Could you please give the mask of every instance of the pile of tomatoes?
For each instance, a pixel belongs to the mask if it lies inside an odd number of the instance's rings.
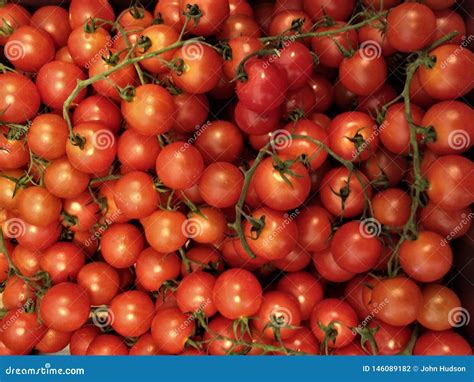
[[[469,49],[465,23],[452,0],[405,2],[395,0],[279,0],[251,5],[244,0],[159,0],[153,10],[137,4],[117,13],[106,0],[72,0],[68,9],[49,5],[30,12],[13,2],[0,6],[0,42],[5,56],[0,69],[0,268],[1,295],[0,354],[56,353],[67,347],[71,355],[136,355],[315,354],[360,355],[368,354],[471,355],[471,345],[460,333],[470,317],[450,283],[455,274],[451,241],[468,233],[472,218],[474,167],[467,155],[474,141],[474,112],[465,98],[474,86],[473,55]]]

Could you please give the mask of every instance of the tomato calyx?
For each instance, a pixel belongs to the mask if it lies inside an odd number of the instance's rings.
[[[140,36],[137,42],[137,47],[140,48],[140,53],[143,54],[147,52],[150,48],[152,44],[152,42],[150,38],[147,36],[143,35],[141,36]]]
[[[0,28],[0,36],[4,37],[8,37],[14,32],[14,28],[4,19],[2,21],[2,25]],[[5,2],[6,4],[6,1]]]
[[[136,89],[133,85],[129,85],[120,90],[120,92],[119,92],[121,99],[125,100],[127,102],[131,102],[134,100],[136,93]]]
[[[320,345],[320,350],[324,351],[327,356],[329,353],[329,345],[331,342],[334,344],[337,338],[338,334],[338,332],[335,326],[335,324],[341,323],[336,320],[333,320],[326,326],[322,324],[322,323],[318,321],[318,326],[320,330],[324,332],[324,338]]]
[[[134,18],[132,19],[138,20],[143,19],[145,16],[145,10],[143,6],[138,2],[129,8],[129,14]]]
[[[378,355],[378,346],[375,340],[374,336],[378,331],[381,327],[378,325],[372,328],[368,326],[362,327],[353,328],[353,332],[360,335],[360,342],[362,349],[368,353],[370,353],[365,344],[369,343],[373,355]]]
[[[197,26],[201,17],[202,17],[202,12],[197,4],[188,4],[190,3],[186,4],[185,9],[182,14],[186,17],[186,20],[192,20],[194,24],[194,26]]]

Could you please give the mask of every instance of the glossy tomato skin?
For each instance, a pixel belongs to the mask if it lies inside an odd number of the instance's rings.
[[[75,126],[73,130],[74,134],[78,135],[85,140],[83,150],[69,139],[66,145],[66,153],[69,160],[76,169],[85,173],[99,173],[108,169],[115,158],[117,150],[117,144],[115,135],[108,130],[103,124],[95,122],[84,122]]]
[[[106,262],[115,268],[127,268],[133,265],[137,259],[144,246],[144,239],[140,230],[131,224],[118,223],[114,223],[103,233],[101,242],[102,254]]]
[[[68,137],[68,129],[67,124],[63,118],[55,114],[41,114],[34,118],[28,131],[27,137],[29,148],[36,154],[47,160],[51,160],[61,158],[65,153],[65,147]]]
[[[471,185],[474,183],[473,164],[468,158],[456,155],[447,155],[437,158],[429,167],[426,174],[429,185],[427,191],[429,199],[440,207],[448,210],[464,208],[473,203],[474,197]]]
[[[352,221],[342,225],[335,233],[331,245],[331,250],[335,262],[341,267],[347,271],[357,273],[367,272],[375,266],[379,260],[382,253],[382,244],[376,235],[367,232],[363,222],[356,221]]]
[[[378,311],[374,314],[378,319],[388,324],[395,326],[405,326],[415,321],[422,301],[422,295],[420,289],[414,281],[403,276],[399,276],[391,279],[385,279],[375,284],[371,297],[371,308]]]
[[[212,90],[216,87],[223,76],[222,65],[223,67],[223,58],[213,49],[206,45],[202,45],[198,43],[190,43],[185,45],[174,54],[173,59],[182,62],[182,71],[173,71],[171,75],[176,86],[188,93],[195,94],[203,94]]]
[[[82,100],[74,110],[73,115],[73,124],[76,125],[83,122],[98,122],[104,124],[112,133],[117,133],[121,126],[122,118],[119,107],[110,99],[106,97],[98,95],[93,95]]]
[[[54,109],[62,109],[64,103],[75,88],[78,80],[85,80],[86,76],[79,67],[71,63],[60,61],[52,61],[41,67],[41,68],[38,72],[36,82],[42,101],[48,106]],[[82,89],[74,99],[73,102],[76,103],[80,102],[86,95],[86,89]]]
[[[52,195],[61,198],[75,198],[85,191],[89,183],[90,178],[89,174],[84,173],[74,168],[66,157],[64,157],[53,161],[46,169],[44,173],[44,180],[45,186]]]
[[[461,302],[455,292],[443,285],[437,284],[428,284],[422,291],[423,297],[422,304],[418,313],[417,321],[426,328],[430,330],[440,331],[450,329],[458,323],[452,319],[460,318],[452,313],[457,311],[461,312]]]
[[[252,215],[255,219],[259,219],[265,216],[265,225],[257,239],[251,231],[251,226],[249,222],[244,223],[244,233],[247,238],[247,243],[256,256],[267,260],[275,260],[284,257],[296,247],[298,234],[296,224],[294,221],[295,216],[287,214],[286,215],[281,212],[273,210],[267,207],[263,207],[253,211]]]
[[[253,176],[255,177],[255,190],[258,196],[266,206],[279,211],[285,211],[297,208],[306,200],[310,192],[311,183],[308,172],[302,163],[298,162],[293,163],[289,168],[287,173],[283,170],[279,169],[279,164],[270,157],[268,157],[259,164]],[[281,161],[292,160],[282,156],[278,159]]]
[[[236,92],[239,99],[246,107],[256,112],[266,113],[280,106],[284,101],[284,93],[286,92],[288,85],[284,72],[275,65],[267,62],[262,59],[251,59],[245,63],[244,67],[248,77],[244,82],[240,81],[237,84]]]
[[[88,347],[95,337],[96,337],[101,333],[100,329],[96,326],[90,325],[86,325],[81,328],[77,330],[72,334],[70,342],[70,349],[71,355],[86,355]]]
[[[448,34],[454,31],[459,33],[448,42],[459,44],[461,44],[466,35],[466,25],[461,15],[460,14],[449,9],[442,9],[434,12],[436,17],[436,30],[434,40],[435,41]]]
[[[432,126],[436,133],[436,139],[434,142],[428,141],[427,146],[430,150],[439,155],[460,154],[466,152],[471,148],[474,141],[474,128],[469,123],[474,117],[474,110],[466,104],[458,101],[446,101],[437,103],[428,109],[423,117],[422,126]]]
[[[366,160],[376,151],[378,145],[379,139],[377,132],[377,126],[371,117],[365,113],[355,111],[342,113],[335,117],[331,122],[327,130],[329,138],[329,145],[338,155],[347,160],[352,161],[356,159],[361,161]]]
[[[228,17],[230,13],[229,0],[196,0],[194,4],[197,4],[202,13],[202,17],[199,19],[199,23],[195,26],[193,22],[188,24],[187,30],[194,35],[200,36],[198,35],[207,36],[212,35],[219,31],[222,25]],[[179,6],[182,13],[186,11],[186,7],[187,1],[183,0],[179,0]],[[185,16],[181,13],[181,22],[185,22]]]
[[[257,278],[251,273],[244,269],[230,269],[221,274],[216,280],[213,291],[213,300],[218,312],[223,316],[231,320],[252,316],[256,314],[262,302],[262,288]]]
[[[9,26],[14,30],[23,25],[29,24],[31,20],[31,16],[29,12],[22,6],[18,4],[14,3],[6,3],[0,7],[0,19],[4,20],[5,26]],[[2,46],[6,44],[8,36],[0,36],[0,45]]]
[[[113,267],[103,262],[91,262],[82,267],[77,276],[77,283],[87,290],[91,305],[101,305],[110,303],[113,297],[118,293],[120,285],[119,274]]]
[[[68,12],[63,8],[59,6],[55,6],[43,6],[34,12],[31,18],[31,25],[37,28],[40,28],[48,33],[54,41],[56,48],[60,48],[66,45],[68,37],[71,31],[70,25],[68,19]]]
[[[143,224],[146,238],[152,248],[161,253],[168,253],[176,251],[186,242],[187,238],[184,233],[183,225],[185,224],[186,218],[180,211],[167,211],[157,210],[148,217],[143,220]]]
[[[101,60],[100,53],[101,49],[104,50],[111,47],[113,42],[109,33],[104,28],[100,28],[90,31],[86,31],[83,26],[74,29],[69,35],[67,44],[70,53],[73,60],[79,67],[88,69],[93,63],[93,62]]]
[[[396,355],[403,351],[409,343],[411,335],[411,329],[407,326],[399,327],[386,324],[382,322],[371,321],[368,326],[372,329],[378,328],[377,332],[374,334],[374,338],[377,348],[376,354],[381,355]],[[368,342],[367,346],[368,350],[372,350],[372,346]]]
[[[450,330],[444,331],[429,331],[423,334],[417,339],[413,352],[414,355],[448,355],[452,356],[467,355],[472,355],[472,351],[468,342],[460,335]]]
[[[313,71],[314,65],[310,50],[302,43],[296,41],[283,49],[275,62],[276,66],[283,70],[286,74],[288,82],[288,89],[293,90],[301,88],[309,79]]]
[[[45,334],[40,341],[34,348],[41,353],[45,353],[49,354],[58,352],[62,350],[69,344],[72,333],[70,332],[63,332],[48,328]]]
[[[30,277],[36,274],[40,269],[40,259],[42,254],[39,252],[30,250],[18,244],[12,251],[9,247],[8,249],[11,259],[13,263],[23,276]]]
[[[213,355],[217,355],[238,354],[246,349],[243,345],[234,346],[235,340],[241,338],[245,341],[250,341],[250,336],[239,328],[238,328],[236,332],[233,331],[233,321],[221,316],[216,316],[210,321],[209,326],[210,331],[206,331],[204,335],[204,340],[206,341],[208,354]]]
[[[203,314],[207,317],[213,316],[217,311],[216,307],[213,301],[213,291],[216,281],[215,277],[208,273],[200,271],[194,271],[182,280],[176,291],[176,300],[178,306],[182,312],[190,312],[196,314]]]
[[[167,186],[175,190],[188,189],[197,183],[204,169],[204,161],[203,157],[197,148],[186,142],[178,141],[170,144],[162,149],[157,158],[156,163],[156,172],[160,180]]]
[[[142,335],[150,329],[152,320],[154,315],[154,305],[152,300],[146,293],[139,291],[128,291],[114,297],[110,305],[110,313],[113,318],[111,326],[116,332],[125,337],[137,337]]]
[[[15,69],[28,72],[36,72],[44,65],[54,59],[55,53],[54,41],[48,33],[41,29],[28,25],[24,25],[15,30],[9,37],[4,49],[5,55],[15,67]]]
[[[302,270],[308,266],[312,258],[310,253],[299,246],[296,246],[293,250],[284,257],[278,259],[271,262],[272,265],[281,270],[287,272],[297,272]]]
[[[368,55],[367,50],[358,49],[352,57],[343,59],[339,68],[339,78],[343,85],[350,91],[358,95],[366,96],[371,94],[380,88],[385,83],[387,76],[387,66],[384,58],[377,55],[375,57]]]
[[[439,100],[448,100],[460,97],[471,91],[474,86],[474,73],[465,70],[473,59],[473,54],[470,50],[466,49],[459,50],[459,45],[447,44],[436,48],[429,52],[430,57],[435,57],[435,62],[433,66],[429,68],[423,66],[418,70],[420,83],[430,97]],[[459,54],[456,53],[458,48]]]
[[[25,76],[17,73],[10,73],[6,73],[0,74],[0,109],[4,111],[0,114],[0,122],[18,123],[22,123],[31,118],[37,113],[41,102],[40,95],[37,86]]]
[[[157,156],[161,150],[158,140],[154,137],[148,137],[135,132],[134,130],[127,130],[121,134],[118,140],[117,156],[120,162],[130,170],[144,171],[152,169],[155,165]]]
[[[332,231],[331,222],[331,215],[324,208],[317,206],[309,206],[302,211],[295,220],[298,230],[298,243],[308,251],[312,252],[321,251],[329,246],[329,239]]]
[[[325,338],[325,334],[323,330],[321,330],[320,325],[324,327],[332,326],[337,332],[336,337],[332,340],[328,341],[327,346],[334,348],[341,348],[351,343],[354,339],[355,335],[351,328],[358,326],[357,315],[350,305],[339,299],[329,298],[331,299],[325,299],[316,304],[310,316],[310,326],[313,333],[320,342],[323,342]]]
[[[67,242],[57,242],[43,253],[41,260],[41,268],[49,274],[53,283],[59,283],[67,281],[72,281],[76,280],[78,274],[85,263],[85,256],[82,250],[75,245]]]
[[[157,312],[152,322],[151,331],[153,338],[158,347],[159,351],[165,354],[178,354],[183,352],[187,339],[193,334],[195,327],[194,320],[190,318],[190,316],[183,313],[176,307],[170,307]]]
[[[361,181],[357,180],[355,176],[348,178],[349,172],[345,167],[337,167],[326,173],[321,182],[320,197],[322,204],[330,213],[337,216],[354,217],[362,213],[364,208],[364,191],[370,199],[372,193],[372,189],[367,179],[363,174],[359,173]],[[350,190],[343,207],[341,195],[344,195],[348,185]]]
[[[403,242],[400,248],[400,264],[403,270],[413,279],[422,282],[433,282],[445,276],[451,268],[453,256],[452,251],[450,247],[442,236],[430,231],[421,231],[416,240]]]
[[[72,29],[83,26],[84,22],[90,18],[98,18],[113,21],[115,17],[115,15],[112,7],[107,0],[72,0],[69,9],[69,21]]]
[[[47,226],[37,226],[25,223],[25,227],[24,232],[21,236],[17,237],[18,242],[23,246],[29,249],[33,250],[37,250],[41,251],[47,248],[56,242],[60,236],[61,232],[61,226],[58,222],[54,222]]]
[[[272,291],[264,293],[262,303],[254,321],[255,328],[267,339],[272,339],[277,332],[283,340],[290,337],[295,333],[295,329],[292,327],[299,327],[301,320],[301,314],[299,304],[297,300],[293,295],[279,291]]]
[[[73,283],[65,282],[54,286],[46,292],[40,303],[40,315],[45,325],[53,329],[63,331],[74,331],[80,328],[86,322],[89,317],[90,301],[85,289]]]
[[[405,225],[409,219],[411,210],[411,197],[404,191],[397,188],[390,188],[377,193],[371,200],[374,212],[374,218],[381,224],[390,227],[401,227]]]
[[[87,349],[86,355],[93,356],[113,356],[128,355],[129,351],[125,344],[123,339],[117,335],[109,334],[100,334],[94,338],[90,344]]]
[[[357,33],[354,29],[340,33],[335,33],[330,36],[320,37],[313,37],[311,42],[313,50],[318,56],[321,64],[333,68],[338,68],[344,58],[337,45],[334,40],[338,42],[344,49],[355,49],[358,41]],[[318,31],[323,32],[337,30],[347,25],[345,23],[340,21],[331,26],[318,28]]]
[[[157,252],[151,248],[147,248],[141,252],[136,262],[136,278],[142,287],[149,291],[154,291],[159,290],[162,285],[165,281],[175,279],[179,274],[181,265],[177,255],[173,253],[165,254]]]
[[[159,195],[154,186],[154,183],[152,177],[146,173],[141,171],[132,171],[122,176],[117,182],[115,186],[114,199],[117,206],[124,214],[128,219],[139,219],[148,216],[157,209],[159,202]]]
[[[300,307],[301,317],[302,321],[309,319],[312,310],[315,304],[323,299],[323,289],[320,282],[312,275],[308,272],[293,272],[284,276],[278,283],[277,288],[281,291],[293,295],[298,301]]]
[[[399,155],[392,154],[391,152],[380,147],[378,151],[370,158],[366,161],[362,163],[362,170],[365,176],[372,182],[376,183],[381,182],[388,183],[388,186],[395,186],[401,181],[407,170],[408,165],[406,159]]]
[[[131,100],[122,100],[121,107],[123,117],[130,127],[140,134],[150,136],[165,133],[172,127],[173,118],[175,108],[172,96],[162,87],[158,85],[148,84],[137,87]],[[145,109],[145,115],[143,112]]]
[[[304,9],[311,17],[313,21],[317,21],[324,16],[328,16],[335,20],[346,20],[351,14],[355,4],[354,0],[338,0],[334,1],[324,0],[303,0]]]
[[[38,186],[32,186],[20,191],[18,197],[17,205],[19,216],[27,223],[39,226],[47,226],[59,220],[59,215],[61,210],[62,204],[60,199],[52,195],[46,188]]]
[[[446,238],[451,238],[453,239],[458,238],[466,234],[469,230],[472,223],[472,213],[470,208],[466,207],[461,209],[449,210],[444,209],[432,202],[429,202],[420,212],[420,222],[423,228],[426,230],[434,232]]]
[[[436,28],[436,18],[432,10],[423,4],[415,3],[404,3],[393,8],[389,13],[387,17],[387,37],[390,44],[399,51],[404,52],[413,52],[427,46],[432,42]]]
[[[1,339],[5,346],[14,351],[23,354],[28,354],[40,341],[48,329],[43,324],[39,323],[37,312],[28,313],[17,310],[8,312],[6,316],[3,319],[5,323],[12,323],[9,325],[4,324],[0,333]]]

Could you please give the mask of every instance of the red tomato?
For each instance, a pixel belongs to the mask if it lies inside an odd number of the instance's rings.
[[[94,339],[96,337],[101,333],[100,329],[96,326],[86,325],[74,332],[71,337],[70,344],[70,351],[71,355],[86,355],[88,348],[90,344]]]
[[[183,313],[176,307],[172,307],[158,311],[153,319],[151,329],[151,333],[159,351],[165,354],[178,354],[184,351],[185,344],[188,339],[193,333],[195,328],[194,319],[193,317]]]
[[[29,24],[31,20],[31,16],[29,12],[25,8],[18,4],[14,3],[4,3],[0,8],[0,18],[3,24],[2,29],[3,27],[14,30],[23,25]],[[0,38],[0,45],[2,46],[6,44],[8,37],[2,35]]]
[[[66,242],[58,242],[47,249],[43,254],[41,258],[41,268],[48,273],[55,284],[67,281],[75,281],[79,272],[85,263],[85,256],[82,250],[73,244]]]
[[[465,318],[463,314],[463,308],[461,308],[461,302],[455,292],[445,286],[438,284],[429,284],[422,290],[423,298],[421,307],[416,320],[427,329],[438,331],[447,330],[454,326],[462,325]]]
[[[310,317],[310,326],[313,333],[317,339],[327,347],[336,348],[341,348],[351,343],[355,337],[355,333],[351,330],[358,325],[357,315],[350,305],[343,301],[338,299],[330,298],[321,301],[315,305]]]
[[[78,106],[74,109],[73,118],[73,124],[76,125],[85,122],[98,122],[104,125],[114,133],[118,132],[121,126],[122,118],[119,107],[109,98],[98,95],[93,95],[86,98],[78,104]]]
[[[197,5],[202,14],[197,25],[193,22],[189,22],[186,30],[194,35],[201,36],[209,36],[217,33],[221,26],[228,17],[230,12],[229,1],[227,0],[193,0],[195,5]],[[180,0],[179,5],[181,13],[181,22],[184,22],[185,18],[184,14],[187,10],[186,5],[187,7],[188,2],[184,0]]]
[[[110,304],[110,313],[113,318],[111,323],[112,327],[116,332],[125,337],[137,337],[142,335],[150,329],[154,313],[154,305],[150,297],[142,291],[128,291],[114,297]]]
[[[194,271],[183,279],[180,283],[176,291],[176,298],[177,304],[181,311],[195,314],[196,315],[204,315],[207,317],[213,316],[217,311],[216,305],[213,301],[213,290],[216,282],[216,278],[208,273],[200,271]]]
[[[242,269],[230,269],[221,274],[217,279],[214,286],[212,299],[218,312],[228,319],[233,320],[245,317],[250,317],[256,314],[259,309],[262,302],[262,288],[258,280],[253,274],[246,270]]]
[[[39,320],[36,312],[29,313],[18,310],[14,310],[7,313],[3,319],[3,324],[0,331],[1,339],[5,346],[15,352],[22,354],[28,354],[40,341],[45,334],[47,329]]]
[[[112,21],[115,19],[115,15],[113,9],[107,0],[72,0],[70,4],[69,11],[69,19],[72,30],[85,24],[83,23],[91,18],[98,18],[110,21]]]
[[[175,279],[179,274],[181,265],[179,260],[175,253],[163,254],[157,252],[151,248],[148,248],[141,252],[136,262],[136,278],[140,285],[147,290],[153,291],[159,290],[162,285],[165,281]]]
[[[0,122],[18,123],[22,123],[32,118],[37,112],[41,102],[39,90],[28,78],[20,74],[7,72],[7,73],[0,74],[0,110],[3,110],[0,114]]]
[[[458,334],[449,330],[439,332],[437,331],[429,331],[423,334],[417,339],[413,352],[414,355],[427,355],[425,356],[442,355],[456,356],[463,355],[472,355],[471,347],[465,339]]]
[[[89,345],[87,349],[86,355],[95,356],[113,356],[128,355],[129,351],[125,344],[123,339],[118,336],[110,334],[101,334],[96,336]]]
[[[161,253],[169,253],[177,250],[186,243],[187,238],[185,234],[185,228],[186,217],[181,212],[177,211],[158,210],[153,213],[144,219],[142,223],[144,228],[146,239],[153,249]]]
[[[103,233],[101,243],[101,249],[102,255],[107,263],[116,268],[122,269],[132,266],[136,261],[144,246],[144,240],[142,234],[138,228],[130,224],[114,223]]]
[[[325,0],[303,0],[304,10],[311,16],[312,20],[316,22],[324,16],[328,16],[335,20],[346,20],[351,14],[353,10],[355,2],[354,0],[331,0],[333,1]]]
[[[75,331],[85,324],[89,317],[90,303],[86,290],[76,284],[65,282],[56,285],[49,289],[41,300],[39,312],[42,320],[47,327],[61,331]]]
[[[399,228],[404,226],[409,219],[411,211],[411,198],[405,191],[395,188],[389,188],[378,193],[373,197],[371,201],[375,219],[381,224],[388,227]]]
[[[54,41],[56,48],[60,48],[66,45],[68,36],[71,32],[71,28],[69,22],[69,14],[65,9],[59,6],[43,6],[35,11],[31,18],[31,25],[37,28],[40,28],[48,33]]]
[[[120,284],[118,272],[114,268],[103,262],[92,262],[82,267],[77,276],[77,283],[87,290],[90,299],[91,305],[100,305],[109,304],[113,297],[115,297],[118,292]]]

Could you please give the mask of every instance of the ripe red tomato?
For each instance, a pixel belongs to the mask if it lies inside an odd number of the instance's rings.
[[[165,254],[157,252],[151,248],[148,248],[140,253],[135,266],[137,282],[146,290],[153,291],[159,290],[163,283],[168,280],[172,280],[179,276],[181,264],[176,254],[173,253]]]
[[[96,326],[90,325],[86,325],[74,332],[71,337],[70,344],[70,349],[71,355],[86,355],[88,347],[93,340],[101,333],[100,329]]]
[[[118,132],[121,126],[122,118],[119,107],[109,98],[98,95],[93,95],[86,98],[78,104],[73,113],[73,124],[76,125],[83,122],[97,122],[101,123],[114,133]]]
[[[442,208],[450,210],[464,208],[473,203],[474,199],[474,194],[471,186],[474,181],[473,163],[467,158],[456,155],[447,155],[436,159],[429,167],[426,174],[426,177],[429,183],[427,193],[430,200]]]
[[[277,108],[285,101],[285,93],[288,87],[288,83],[285,74],[279,67],[264,59],[253,58],[247,61],[244,66],[247,77],[243,82],[239,80],[237,83],[236,92],[240,102],[249,109],[256,112],[265,113]]]
[[[357,315],[350,305],[343,301],[338,299],[330,298],[321,301],[315,305],[310,317],[310,326],[313,333],[318,340],[322,343],[326,343],[329,348],[341,348],[351,343],[355,338],[355,333],[351,330],[358,325]]]
[[[41,268],[49,274],[52,281],[56,284],[67,281],[75,281],[79,272],[85,263],[85,256],[82,250],[74,244],[67,242],[57,242],[43,253],[41,259]]]
[[[69,11],[69,19],[72,30],[73,29],[83,26],[85,22],[91,18],[99,18],[105,20],[112,21],[116,18],[112,7],[107,0],[72,0],[70,4]]]
[[[69,332],[77,330],[85,324],[89,317],[90,309],[90,301],[87,295],[87,291],[79,285],[67,282],[63,282],[54,286],[48,290],[40,302],[40,317],[46,326],[56,330]]]
[[[432,10],[425,5],[417,3],[407,2],[392,8],[387,17],[387,38],[389,43],[397,50],[403,52],[411,52],[422,49],[430,44],[433,40],[436,27],[436,18]]]
[[[327,130],[329,138],[329,147],[334,150],[336,154],[347,160],[352,161],[356,159],[363,161],[371,157],[376,150],[378,145],[379,139],[377,131],[377,126],[373,120],[368,114],[360,112],[348,112],[337,115],[331,122]]]
[[[371,294],[370,302],[370,306],[372,313],[377,319],[394,326],[405,326],[410,324],[415,321],[420,307],[422,303],[422,295],[418,286],[410,279],[403,276],[385,279],[375,284]]]
[[[187,239],[184,228],[185,226],[186,217],[181,212],[177,211],[157,210],[149,216],[142,220],[146,238],[152,248],[161,253],[169,253],[177,250],[184,245]]]
[[[27,223],[39,226],[47,226],[58,221],[62,206],[61,199],[58,198],[52,195],[46,188],[38,186],[34,186],[21,190],[18,195],[17,206],[19,216]]]
[[[423,117],[422,122],[422,126],[431,126],[434,130],[436,134],[436,138],[435,142],[429,141],[426,146],[435,153],[441,155],[460,154],[469,150],[474,143],[474,127],[468,122],[474,118],[474,110],[466,104],[458,101],[446,101],[437,103],[428,109]]]
[[[303,321],[309,319],[311,313],[315,304],[323,299],[323,289],[320,282],[311,274],[308,272],[293,272],[284,276],[277,284],[277,289],[283,292],[293,295],[297,300],[299,304],[301,314],[301,318]]]
[[[194,35],[200,36],[198,35],[207,36],[212,35],[219,31],[222,25],[228,17],[230,13],[229,0],[194,0],[194,4],[198,6],[202,14],[196,26],[193,22],[189,22],[186,30]],[[179,8],[181,12],[181,22],[185,22],[185,18],[184,14],[187,10],[186,6],[188,2],[184,0],[179,0]]]
[[[142,335],[150,329],[152,320],[154,315],[154,304],[150,297],[144,292],[132,290],[120,294],[114,297],[110,304],[110,313],[113,318],[111,323],[112,327],[116,332],[125,337],[137,337]]]
[[[115,223],[106,229],[102,236],[101,245],[101,251],[105,261],[112,266],[120,269],[130,267],[135,263],[144,246],[144,240],[141,231],[131,224]]]
[[[471,345],[460,335],[450,330],[445,331],[429,331],[423,334],[417,339],[413,352],[414,355],[426,355],[430,356],[437,355],[447,355],[451,356],[468,355],[472,355]]]
[[[180,283],[176,291],[176,300],[178,306],[182,312],[192,313],[196,315],[205,315],[207,318],[212,316],[218,311],[213,300],[213,290],[216,282],[216,278],[210,274],[200,271],[194,271],[183,279]]]
[[[39,343],[34,348],[41,353],[56,353],[62,350],[69,344],[72,334],[71,332],[63,332],[48,328],[45,334],[41,339]]]
[[[12,310],[7,313],[3,319],[4,324],[1,326],[0,335],[1,339],[5,346],[15,352],[22,354],[28,354],[40,341],[45,334],[47,329],[39,320],[36,312],[27,313],[20,310]],[[9,325],[5,323],[10,323]]]
[[[381,224],[388,227],[397,228],[403,227],[409,219],[411,211],[411,198],[405,191],[395,188],[389,188],[378,193],[373,197],[371,201],[375,219]]]
[[[328,16],[335,20],[346,20],[351,14],[353,10],[355,2],[354,0],[337,0],[333,1],[325,0],[303,0],[304,10],[311,16],[312,20],[316,22],[324,16]]]
[[[4,3],[0,8],[0,18],[3,23],[3,27],[7,27],[14,30],[23,25],[30,24],[31,16],[29,12],[22,6],[18,4],[14,3]],[[0,45],[3,46],[7,43],[8,36],[1,35],[0,38]]]
[[[0,122],[18,123],[22,123],[32,118],[37,112],[41,103],[40,94],[35,84],[26,77],[20,74],[7,72],[7,73],[0,74],[0,110],[3,110],[0,114]]]
[[[461,318],[456,316],[456,312],[462,313],[461,302],[455,292],[445,286],[438,284],[428,284],[422,291],[423,300],[416,320],[427,329],[438,331],[447,330],[453,326],[457,325],[456,319]]]
[[[15,69],[27,72],[37,72],[43,66],[54,59],[55,55],[55,50],[54,41],[48,33],[41,29],[28,25],[23,25],[17,29],[10,35],[4,48],[5,57],[14,65]]]
[[[468,232],[472,223],[472,218],[473,216],[470,207],[466,207],[461,209],[451,210],[447,210],[440,207],[433,202],[429,202],[425,207],[420,210],[420,222],[423,228],[430,231],[435,232],[447,239],[453,239],[461,237]]]
[[[460,49],[458,45],[451,44],[447,44],[436,48],[429,52],[430,57],[433,57],[435,61],[432,67],[421,66],[418,70],[420,83],[430,97],[440,100],[448,100],[460,97],[470,92],[474,86],[474,73],[467,71],[469,63],[473,61],[473,53],[467,49]]]
[[[433,282],[443,277],[450,270],[452,263],[453,255],[449,244],[445,244],[445,239],[441,236],[433,232],[427,231],[422,231],[415,240],[408,240],[403,242],[400,248],[399,259],[400,257],[400,264],[403,269],[409,276],[415,280],[423,282]]]
[[[59,198],[63,198],[68,199],[77,197],[85,191],[89,183],[90,175],[80,171],[74,168],[66,157],[57,159],[50,163],[44,172],[44,183],[47,190],[53,195]]]
[[[355,273],[361,273],[366,272],[373,268],[379,261],[382,253],[382,244],[376,235],[381,232],[369,232],[363,221],[352,221],[342,225],[336,232],[331,243],[331,252],[335,261],[339,266],[347,271]]]
[[[268,157],[259,164],[254,174],[254,184],[257,195],[265,205],[275,210],[284,211],[294,209],[301,205],[307,198],[310,192],[311,184],[309,173],[302,163],[293,161],[285,156],[280,156],[276,162],[272,157]]]
[[[377,53],[374,53],[368,49],[361,46],[361,48],[355,52],[353,56],[349,58],[345,58],[341,63],[339,67],[339,78],[343,85],[350,91],[358,95],[369,95],[376,91],[385,83],[387,76],[387,66],[384,58]]]
[[[298,231],[298,244],[308,251],[313,252],[321,251],[329,246],[329,239],[332,231],[331,220],[331,216],[325,209],[318,206],[309,206],[302,211],[295,220]]]
[[[287,339],[293,335],[295,331],[294,327],[299,327],[301,320],[301,314],[299,304],[297,300],[293,295],[279,291],[271,291],[264,294],[262,302],[253,323],[256,329],[262,334],[264,338],[270,339],[275,338]]]
[[[100,305],[109,304],[111,300],[115,297],[119,290],[120,282],[118,273],[114,268],[103,262],[91,262],[81,268],[77,276],[77,283],[85,289],[87,290],[91,305]]]
[[[101,61],[102,59],[101,55],[107,51],[112,45],[112,40],[108,31],[103,28],[99,28],[91,30],[85,30],[84,26],[81,25],[73,30],[70,34],[67,43],[68,48],[72,58],[77,66],[88,69],[96,61]]]
[[[250,317],[256,314],[259,309],[262,302],[262,288],[257,278],[251,273],[244,269],[229,269],[221,274],[216,280],[213,291],[212,299],[218,312],[225,317],[231,320],[238,319],[244,317]]]
[[[27,138],[29,148],[37,155],[47,160],[57,159],[65,155],[65,147],[69,134],[67,124],[63,118],[54,114],[42,114],[34,118],[28,131]]]
[[[411,329],[407,326],[400,327],[389,325],[385,323],[376,321],[371,321],[368,325],[369,328],[374,329],[378,328],[374,335],[374,338],[377,349],[376,354],[381,355],[396,355],[403,351],[407,346],[411,337]],[[365,343],[369,351],[374,352],[370,343]]]
[[[364,189],[369,199],[372,194],[372,189],[366,177],[361,173],[357,173],[361,179],[361,183],[353,173],[349,178],[349,171],[344,167],[337,167],[326,173],[321,182],[320,194],[320,198],[323,205],[332,215],[347,217],[355,217],[363,212],[365,203],[364,196]]]
[[[16,268],[20,271],[23,276],[30,277],[36,274],[40,269],[40,258],[42,254],[38,252],[30,250],[20,245],[18,245],[12,250],[8,247],[11,259]]]
[[[171,76],[176,86],[188,93],[197,94],[202,94],[210,91],[216,87],[220,79],[223,75],[222,67],[223,63],[222,57],[212,48],[198,42],[191,42],[183,45],[181,49],[177,50],[172,59],[182,63],[182,70],[172,70]]]
[[[54,41],[56,48],[60,48],[66,45],[68,36],[71,32],[71,28],[69,22],[69,14],[65,9],[59,6],[50,5],[52,6],[43,6],[35,11],[31,18],[31,25],[47,32]]]
[[[129,351],[121,337],[111,334],[101,334],[96,336],[89,345],[87,349],[86,355],[93,356],[113,356],[128,355]]]
[[[128,125],[138,133],[144,135],[151,136],[165,133],[173,127],[173,116],[175,112],[175,107],[172,96],[161,86],[152,84],[145,84],[137,87],[130,98],[122,100],[121,105],[121,110],[124,118]]]
[[[195,325],[193,317],[183,313],[176,307],[172,307],[158,311],[153,319],[151,329],[151,333],[156,344],[160,352],[164,354],[178,354],[184,351],[185,344],[189,337],[194,333]]]
[[[250,337],[248,333],[244,332],[239,327],[235,332],[233,329],[233,321],[232,321],[221,316],[215,316],[210,322],[208,326],[210,330],[205,332],[204,339],[207,345],[207,352],[211,355],[219,355],[238,354],[243,352],[247,349],[241,345],[235,345],[235,341],[239,340],[250,341]]]
[[[313,71],[314,65],[313,58],[309,49],[302,43],[297,41],[285,46],[284,46],[274,63],[279,68],[286,73],[288,84],[288,89],[293,90],[303,87],[309,79]]]
[[[80,68],[74,64],[62,61],[52,61],[41,67],[36,78],[36,83],[43,103],[54,109],[61,109],[63,106],[66,100],[76,87],[78,80],[85,80],[86,76]],[[73,103],[78,103],[85,97],[87,89],[82,89],[73,101]]]

